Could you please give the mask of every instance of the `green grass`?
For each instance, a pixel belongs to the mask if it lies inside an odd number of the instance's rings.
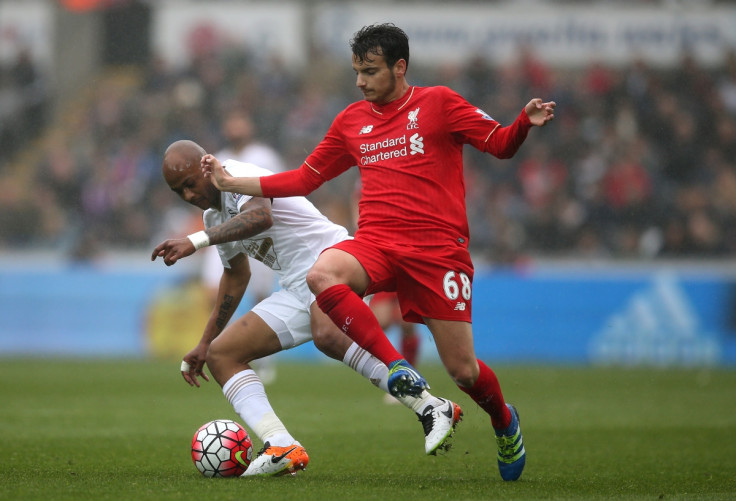
[[[188,387],[178,374],[179,361],[74,361],[1,359],[4,379],[0,385],[0,499],[76,500],[81,499],[141,500],[220,499],[294,500],[393,499],[398,500],[555,499],[736,499],[736,371],[704,370],[607,369],[505,366],[496,368],[508,400],[519,407],[528,455],[527,467],[520,482],[502,483],[495,462],[495,447],[486,415],[452,384],[439,366],[419,365],[437,395],[452,397],[465,408],[465,418],[455,437],[451,453],[429,458],[423,454],[423,434],[415,416],[401,406],[383,405],[380,392],[339,364],[280,364],[277,382],[267,388],[272,404],[293,435],[304,444],[312,458],[308,470],[294,477],[258,479],[206,479],[197,472],[189,456],[190,439],[199,425],[213,418],[237,418],[214,381],[199,390]]]

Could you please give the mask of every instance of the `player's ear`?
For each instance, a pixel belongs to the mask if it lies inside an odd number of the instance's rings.
[[[406,61],[402,58],[397,61],[394,66],[394,74],[398,77],[404,77],[407,67]]]

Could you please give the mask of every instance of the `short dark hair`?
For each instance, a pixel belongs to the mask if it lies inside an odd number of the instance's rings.
[[[356,33],[350,43],[351,50],[358,62],[362,63],[368,56],[368,54],[379,55],[383,55],[388,67],[392,68],[400,59],[404,59],[408,69],[409,61],[409,43],[408,38],[405,32],[391,23],[386,23],[382,24],[376,24],[363,27]]]

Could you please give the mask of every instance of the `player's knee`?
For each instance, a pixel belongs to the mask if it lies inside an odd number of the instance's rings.
[[[351,341],[339,331],[335,325],[329,326],[321,326],[312,330],[314,346],[327,356],[341,361]]]
[[[223,353],[214,345],[210,345],[207,352],[206,357],[206,363],[211,372],[216,372],[219,366],[221,365]]]
[[[325,275],[322,271],[315,267],[314,267],[307,272],[306,280],[307,284],[312,293],[316,295],[322,292],[326,287],[323,285],[326,283],[326,279]]]
[[[447,369],[450,376],[457,385],[467,388],[473,387],[478,378],[479,372],[477,364],[465,363],[467,364],[459,364],[455,366],[449,367]]]
[[[313,329],[312,334],[315,347],[324,353],[326,348],[329,348],[330,335],[323,330],[325,329]]]

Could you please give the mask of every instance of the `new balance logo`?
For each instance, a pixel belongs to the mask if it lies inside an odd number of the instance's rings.
[[[410,145],[411,155],[424,154],[424,149],[423,137],[416,133],[410,137]]]
[[[454,310],[457,311],[465,311],[466,307],[466,303],[464,302],[458,302],[455,307]]]
[[[362,127],[359,133],[359,135],[366,134],[370,133],[372,131],[373,127],[373,125],[368,125]]]

